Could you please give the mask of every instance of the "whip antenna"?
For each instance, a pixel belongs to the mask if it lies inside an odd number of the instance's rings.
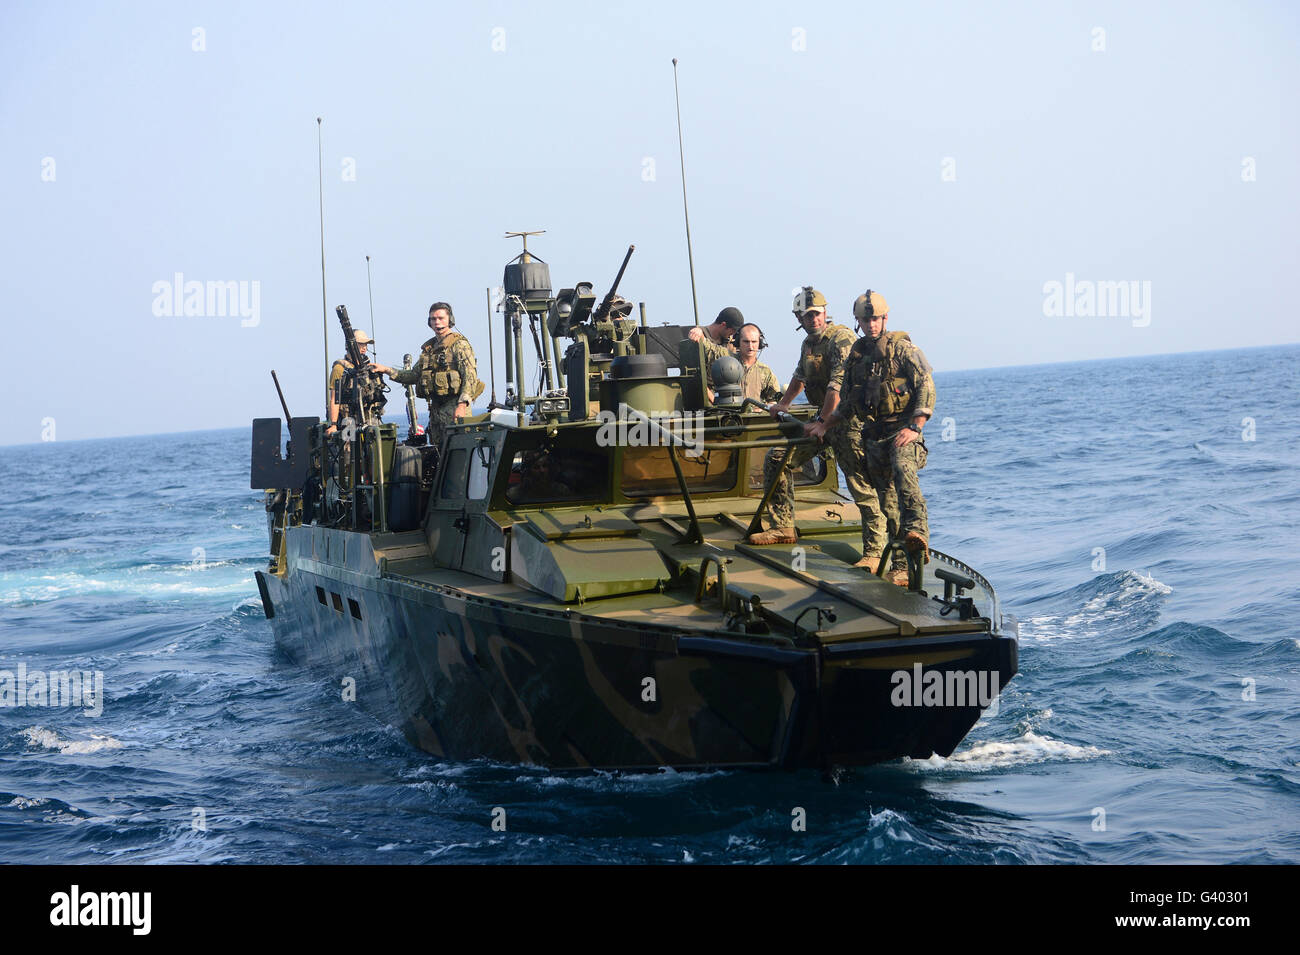
[[[375,332],[373,301],[373,291],[371,279],[370,256],[366,254],[368,288],[371,324],[371,347],[377,357],[377,349],[374,348]]]
[[[326,408],[325,417],[328,417],[330,386],[330,365],[328,345],[328,313],[326,301],[325,262],[325,252],[323,218],[323,149],[321,137],[321,128],[322,118],[317,116],[318,130],[318,188],[320,215],[321,258],[322,280],[322,326],[324,347]]]
[[[489,343],[489,355],[491,386],[491,391],[489,408],[496,407],[495,382],[495,370],[492,328],[493,318],[491,288],[485,288],[487,302]]]
[[[684,148],[682,142],[682,134],[680,112],[680,100],[678,91],[677,72],[678,59],[673,57],[672,61],[674,73],[674,88],[676,105],[677,125],[682,181],[683,203],[692,295],[695,325],[700,325],[693,262],[686,191],[686,180],[684,164]]]

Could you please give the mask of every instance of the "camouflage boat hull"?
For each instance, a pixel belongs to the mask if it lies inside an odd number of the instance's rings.
[[[1004,687],[1017,670],[1016,641],[993,633],[939,634],[802,648],[652,624],[603,618],[588,605],[560,610],[525,607],[446,584],[386,572],[375,576],[357,549],[341,564],[300,556],[283,576],[258,572],[258,583],[278,644],[288,657],[354,693],[356,704],[401,730],[415,747],[451,761],[479,758],[559,768],[620,769],[738,767],[794,768],[863,765],[909,756],[949,755],[981,715],[974,693],[966,706],[903,699],[897,673],[980,674]],[[292,529],[300,550],[306,552],[306,529]]]

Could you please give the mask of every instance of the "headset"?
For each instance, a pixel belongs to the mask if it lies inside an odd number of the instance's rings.
[[[754,323],[748,322],[743,325],[730,337],[729,343],[738,350],[740,346],[740,334],[745,328],[750,327],[756,328],[760,334],[758,348],[760,352],[769,346],[761,327]]]
[[[443,308],[448,312],[449,320],[449,327],[454,328],[456,323],[454,313],[451,305],[445,302],[436,302],[430,306],[428,324],[432,329],[432,313]]]

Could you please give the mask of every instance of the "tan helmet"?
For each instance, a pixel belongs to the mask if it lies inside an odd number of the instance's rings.
[[[853,306],[853,313],[856,320],[862,320],[878,316],[887,316],[889,310],[886,300],[877,292],[869,290],[856,299]]]
[[[803,286],[794,297],[793,310],[796,317],[801,317],[804,312],[812,308],[826,308],[827,303],[823,294],[811,286]]]
[[[366,345],[373,344],[374,340],[363,330],[355,330],[355,339],[358,345]]]

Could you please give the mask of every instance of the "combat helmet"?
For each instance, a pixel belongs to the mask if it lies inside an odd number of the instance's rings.
[[[797,319],[802,316],[804,312],[812,308],[827,308],[827,303],[823,294],[811,286],[803,286],[795,296],[793,303],[793,312]]]
[[[886,316],[889,310],[886,300],[877,292],[869,290],[856,299],[853,306],[853,313],[856,320],[860,321],[878,316]]]

